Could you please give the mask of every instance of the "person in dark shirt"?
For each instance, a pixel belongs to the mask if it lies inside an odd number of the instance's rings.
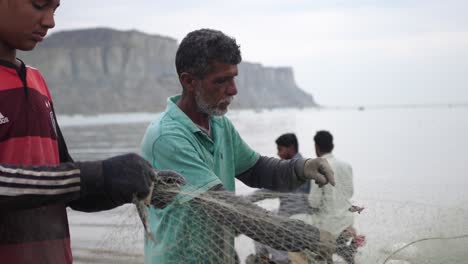
[[[290,193],[290,195],[282,195],[279,197],[280,203],[278,214],[289,217],[290,216],[297,213],[305,212],[310,209],[308,204],[307,196],[310,191],[311,185],[310,181],[308,181]],[[299,146],[297,138],[294,133],[286,133],[278,137],[275,142],[277,146],[278,154],[279,157],[284,160],[294,160],[303,158],[299,151]]]
[[[258,190],[248,198],[252,201],[259,201],[265,199],[279,198],[279,203],[278,215],[288,217],[295,214],[306,213],[311,213],[314,208],[310,208],[307,197],[310,191],[311,187],[310,181],[307,181],[292,192],[284,193],[271,191],[264,189]],[[303,158],[299,151],[298,139],[294,133],[284,133],[275,140],[277,147],[277,155],[283,160],[294,160]],[[290,263],[288,252],[274,249],[266,245],[256,242],[255,241],[256,258],[264,262],[268,263],[285,264]]]

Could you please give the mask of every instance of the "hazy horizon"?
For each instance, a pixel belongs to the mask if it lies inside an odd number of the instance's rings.
[[[107,27],[122,30],[134,29],[150,34],[156,34],[175,38],[179,41],[190,31],[205,27],[219,29],[236,38],[241,47],[244,60],[271,67],[286,66],[293,68],[297,85],[314,96],[318,104],[327,105],[428,104],[463,103],[468,102],[468,41],[468,3],[461,0],[435,1],[410,0],[406,1],[360,0],[351,2],[342,0],[326,1],[322,0],[312,1],[303,0],[285,1],[278,0],[232,1],[186,1],[168,2],[137,0],[132,2],[117,0],[111,2],[82,0],[78,1],[63,1],[56,15],[57,27],[53,31],[98,27]]]

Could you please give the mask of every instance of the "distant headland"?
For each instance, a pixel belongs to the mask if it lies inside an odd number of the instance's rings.
[[[174,59],[178,44],[175,38],[147,34],[137,31],[121,31],[105,28],[97,28],[58,32],[51,35],[33,51],[20,53],[18,57],[24,60],[27,64],[40,69],[46,79],[54,99],[56,111],[60,114],[89,114],[123,112],[157,112],[164,109],[167,97],[181,92],[181,90],[175,70]],[[232,104],[233,108],[250,108],[255,109],[285,107],[310,107],[317,106],[312,96],[299,88],[294,79],[293,69],[289,67],[266,67],[256,63],[242,62],[239,66],[239,75],[236,80],[239,92]]]

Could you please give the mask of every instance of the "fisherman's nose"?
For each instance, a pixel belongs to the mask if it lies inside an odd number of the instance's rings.
[[[238,91],[237,90],[236,82],[233,79],[229,84],[229,86],[226,92],[227,92],[228,96],[232,96],[236,95]]]

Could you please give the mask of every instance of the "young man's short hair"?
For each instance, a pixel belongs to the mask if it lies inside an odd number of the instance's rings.
[[[325,130],[320,130],[322,131],[318,131],[314,137],[315,144],[319,147],[320,151],[324,153],[329,153],[333,150],[334,146],[333,141],[333,137],[331,133]]]
[[[277,138],[275,142],[276,142],[277,145],[287,147],[294,146],[296,151],[298,151],[298,141],[296,135],[293,133],[286,133]]]

